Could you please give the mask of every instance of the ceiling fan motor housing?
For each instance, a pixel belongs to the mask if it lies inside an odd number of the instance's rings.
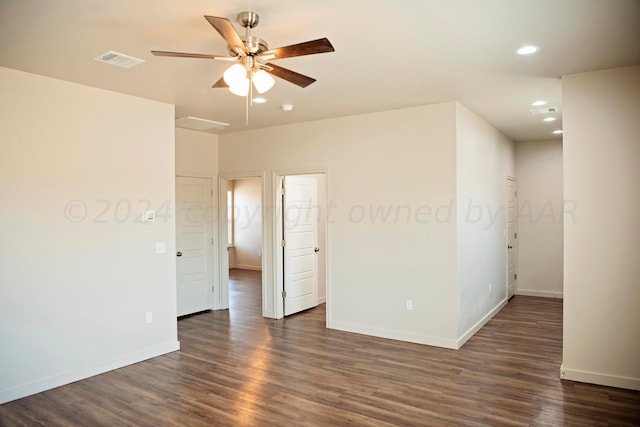
[[[239,12],[235,20],[244,28],[255,28],[259,23],[260,16],[256,12],[250,11]]]
[[[264,40],[257,37],[251,36],[241,36],[240,38],[243,42],[246,48],[245,52],[249,55],[253,56],[258,55],[268,50],[268,43]],[[237,56],[237,53],[228,46],[229,53],[233,56]]]

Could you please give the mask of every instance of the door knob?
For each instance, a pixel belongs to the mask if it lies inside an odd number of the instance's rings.
[[[181,257],[183,255],[181,251],[180,253],[179,250],[176,254],[177,257]]]
[[[318,253],[320,249],[317,247],[315,247],[314,250],[315,253]]]
[[[512,245],[508,245],[508,249],[513,249],[513,246]]]

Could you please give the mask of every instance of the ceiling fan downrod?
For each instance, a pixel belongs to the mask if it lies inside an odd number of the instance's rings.
[[[244,36],[239,36],[245,46],[245,50],[244,54],[251,56],[256,56],[268,50],[268,43],[264,40],[251,35],[251,29],[256,27],[259,23],[260,17],[256,12],[248,11],[238,13],[236,20],[245,30]],[[237,55],[239,54],[230,48],[229,50],[232,55]]]
[[[269,49],[266,41],[251,35],[251,29],[257,27],[261,18],[258,13],[251,11],[244,11],[237,14],[236,20],[245,30],[245,35],[241,39],[245,46],[246,57],[241,59],[247,71],[247,76],[250,82],[253,81],[253,77],[256,71],[262,65],[254,57]],[[249,93],[245,100],[245,124],[249,125],[249,107],[253,105],[253,85],[249,84]]]

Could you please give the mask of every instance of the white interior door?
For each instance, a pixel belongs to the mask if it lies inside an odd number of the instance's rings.
[[[508,293],[507,297],[510,298],[515,295],[517,286],[517,273],[516,269],[517,263],[517,216],[516,212],[517,200],[516,180],[512,178],[507,178],[507,263],[507,275]]]
[[[287,176],[283,178],[284,192],[283,200],[284,280],[284,312],[285,316],[314,307],[318,304],[317,290],[318,272],[317,258],[318,226],[318,191],[316,178],[300,176]]]
[[[180,316],[206,310],[213,309],[213,247],[212,230],[213,196],[211,179],[203,178],[176,177],[176,203],[177,295],[177,314]]]

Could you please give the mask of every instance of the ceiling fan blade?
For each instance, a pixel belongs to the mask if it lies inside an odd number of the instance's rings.
[[[205,18],[224,39],[234,52],[241,56],[245,56],[245,47],[238,33],[230,20],[222,17],[206,16],[205,14]]]
[[[179,52],[157,51],[152,50],[151,53],[156,56],[178,57],[195,58],[209,59],[220,60],[236,60],[236,57],[230,57],[214,55],[204,54],[189,53]]]
[[[227,88],[229,87],[227,83],[225,81],[223,77],[222,77],[211,87],[214,88]]]
[[[335,50],[330,42],[327,38],[323,38],[315,40],[282,47],[269,50],[262,53],[259,57],[269,57],[269,59],[279,59],[315,54],[332,52]]]
[[[308,86],[316,81],[316,79],[312,78],[290,70],[276,65],[271,63],[266,64],[267,68],[265,66],[265,71],[273,75],[290,82],[294,84],[303,88]]]

